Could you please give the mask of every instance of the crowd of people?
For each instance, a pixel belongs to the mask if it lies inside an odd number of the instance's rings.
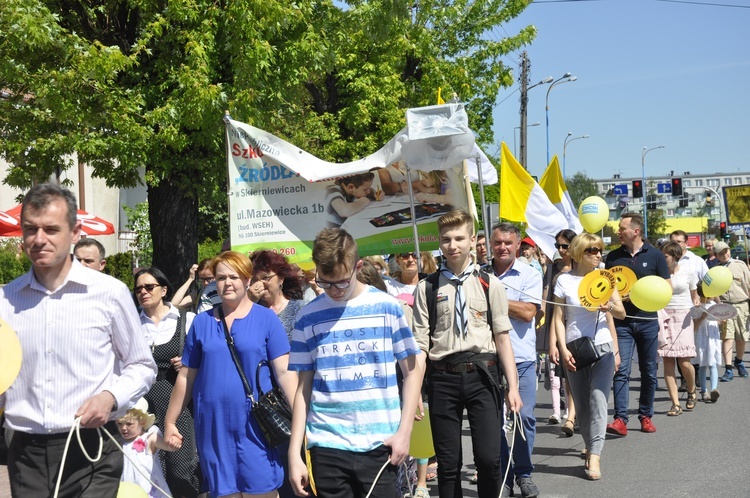
[[[121,480],[136,483],[152,496],[283,497],[395,496],[401,464],[408,461],[413,421],[423,419],[428,404],[435,455],[432,468],[426,458],[417,462],[414,497],[428,498],[427,479],[436,478],[439,497],[462,497],[462,426],[465,412],[471,433],[477,495],[483,497],[540,495],[533,478],[540,352],[546,357],[553,407],[549,420],[570,437],[578,429],[584,441],[582,474],[591,480],[601,479],[605,434],[627,436],[630,374],[636,352],[641,381],[638,412],[641,431],[652,434],[658,361],[664,361],[664,378],[672,403],[668,416],[682,414],[678,390],[687,390],[686,410],[696,410],[700,388],[702,402],[717,403],[719,382],[748,376],[743,362],[750,295],[750,272],[745,264],[732,259],[725,242],[708,240],[709,255],[703,260],[687,249],[687,233],[676,231],[658,248],[645,241],[641,216],[623,214],[617,234],[621,245],[606,256],[604,242],[596,235],[565,230],[556,235],[556,257],[548,258],[513,224],[501,222],[475,235],[472,215],[457,209],[438,218],[440,258],[414,252],[360,258],[355,239],[341,227],[321,230],[313,244],[314,270],[304,271],[273,251],[259,250],[247,256],[225,246],[217,256],[191,266],[189,279],[177,290],[159,268],[138,268],[132,289],[100,272],[107,263],[102,245],[81,235],[74,198],[68,190],[46,183],[32,188],[22,202],[23,248],[33,265],[30,272],[0,289],[0,314],[19,334],[25,359],[17,380],[0,398],[12,436],[8,468],[13,496],[49,496],[60,480],[60,496],[115,497]],[[659,275],[673,286],[672,301],[659,313],[642,310],[617,290],[594,308],[583,308],[578,288],[591,272],[623,265],[640,277]],[[291,438],[277,447],[269,444],[252,410],[254,401],[277,385],[292,409]],[[705,298],[700,284],[710,266],[725,265],[734,275],[730,290],[716,298]],[[92,464],[83,452],[93,453],[102,427],[119,439],[103,438],[101,458]],[[720,323],[710,312],[718,303],[730,304],[737,313]],[[80,427],[81,443],[70,445],[62,467],[65,442],[72,426]],[[607,423],[610,391],[614,399],[614,419]]]

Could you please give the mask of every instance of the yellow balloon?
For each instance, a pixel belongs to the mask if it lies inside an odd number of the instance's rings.
[[[672,297],[672,286],[664,279],[655,275],[650,275],[637,280],[635,284],[631,288],[629,296],[634,305],[644,311],[654,312],[663,309],[670,301]]]
[[[709,270],[702,280],[702,290],[704,295],[708,298],[712,298],[718,296],[727,292],[731,286],[733,278],[731,271],[726,266],[715,266]]]
[[[583,200],[578,209],[579,219],[583,228],[590,233],[595,233],[601,230],[606,224],[609,218],[609,208],[604,199],[598,196],[592,196]]]
[[[148,498],[147,492],[136,483],[122,481],[120,484],[118,491],[117,498]]]
[[[415,458],[422,459],[429,458],[435,455],[432,436],[428,407],[425,405],[424,410],[425,414],[423,419],[420,421],[415,420],[413,426],[410,442],[410,455]]]

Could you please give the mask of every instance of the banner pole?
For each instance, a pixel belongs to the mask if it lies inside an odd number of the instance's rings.
[[[418,272],[421,273],[422,269],[421,256],[419,247],[418,230],[416,220],[416,215],[414,201],[414,195],[412,183],[411,172],[409,165],[405,161],[406,171],[406,175],[410,205],[411,220],[412,224],[415,250],[417,257]]]
[[[481,159],[478,154],[475,159],[478,175],[480,198],[483,224],[485,233],[485,238],[486,254],[490,256],[490,232],[491,226],[487,226],[488,214],[489,209],[486,203],[485,198],[483,179],[483,174],[481,164]]]

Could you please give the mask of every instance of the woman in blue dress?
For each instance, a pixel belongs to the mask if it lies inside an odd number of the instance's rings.
[[[249,413],[250,408],[238,373],[231,357],[218,311],[222,310],[246,377],[257,400],[256,367],[261,360],[268,360],[274,375],[291,405],[297,382],[296,373],[287,370],[290,346],[284,328],[273,311],[253,303],[246,294],[252,275],[252,266],[247,256],[229,250],[216,258],[211,263],[222,305],[196,317],[186,340],[181,370],[172,392],[165,422],[165,441],[176,449],[181,446],[182,437],[175,424],[178,415],[192,398],[194,406],[196,443],[204,476],[212,497],[276,496],[284,475],[277,450],[267,445],[254,418]],[[261,389],[265,392],[271,388],[270,370],[265,368],[261,372]]]

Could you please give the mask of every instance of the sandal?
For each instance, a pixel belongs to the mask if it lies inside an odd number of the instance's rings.
[[[686,403],[686,408],[687,410],[691,410],[695,408],[697,403],[697,398],[695,389],[692,393],[688,393],[688,395]]]
[[[669,416],[677,416],[681,414],[683,410],[682,409],[680,405],[676,404],[672,404],[671,408],[670,409],[666,414]]]
[[[433,481],[438,478],[437,477],[437,463],[432,464],[428,465],[427,469],[426,480],[429,481]]]
[[[589,480],[600,480],[602,476],[601,474],[600,461],[600,455],[592,455],[586,460],[585,473]],[[593,466],[592,463],[596,463]]]
[[[572,437],[574,434],[574,428],[575,426],[573,421],[569,419],[567,419],[561,428],[561,432],[566,436],[564,437]]]

